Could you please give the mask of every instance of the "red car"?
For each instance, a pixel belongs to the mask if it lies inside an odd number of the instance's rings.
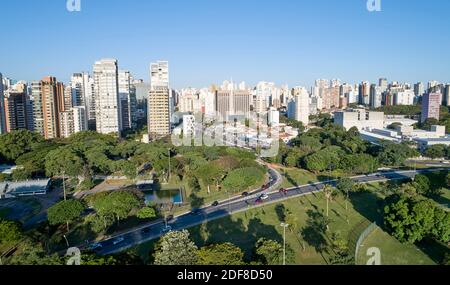
[[[283,188],[279,190],[280,193],[286,195],[288,194],[288,190],[287,190]]]

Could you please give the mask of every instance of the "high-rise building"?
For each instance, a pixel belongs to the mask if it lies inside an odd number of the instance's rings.
[[[10,90],[5,100],[5,108],[6,126],[6,130],[9,132],[19,130],[23,130],[28,129],[28,122],[27,99],[27,86],[24,84],[16,84],[14,89]]]
[[[94,93],[96,108],[96,131],[103,134],[114,134],[121,135],[122,128],[120,104],[119,97],[118,74],[118,64],[116,59],[103,59],[95,63],[93,67],[94,89]]]
[[[398,92],[397,91],[394,95],[394,101],[395,105],[414,105],[414,101],[415,97],[414,91],[410,89],[406,90],[405,90]]]
[[[422,109],[421,122],[423,123],[428,119],[433,118],[439,120],[440,118],[440,109],[442,98],[442,94],[440,93],[427,93],[423,96],[422,105]]]
[[[3,77],[1,73],[0,74],[0,134],[2,134],[6,133],[6,122],[5,111],[4,98],[4,94]]]
[[[417,82],[419,83],[414,84],[414,90],[415,96],[422,97],[425,92],[425,87],[423,83],[421,82]]]
[[[166,61],[159,61],[150,65],[150,90],[148,98],[148,132],[151,139],[162,137],[169,135],[171,131],[171,94],[169,86],[169,63]]]
[[[447,84],[445,88],[445,92],[444,94],[446,106],[450,106],[450,84]]]
[[[94,81],[92,77],[87,73],[74,73],[71,79],[71,83],[73,95],[73,106],[84,106],[86,111],[86,119],[88,122],[89,129],[94,130],[96,129],[96,119],[95,121],[96,113],[96,108],[94,92]]]
[[[293,93],[295,102],[295,120],[303,123],[304,126],[308,126],[309,124],[310,107],[309,104],[309,95],[307,90],[303,87],[296,87],[293,89]],[[334,89],[339,90],[339,87],[334,87],[329,89]],[[338,99],[339,101],[339,97],[338,95]]]
[[[223,121],[228,121],[229,117],[237,115],[248,116],[250,112],[250,93],[246,90],[235,90],[220,90],[216,91],[215,102],[217,115],[219,115]]]
[[[373,110],[374,109],[381,107],[382,101],[382,88],[383,87],[377,86],[374,84],[371,85],[370,94],[370,106]]]
[[[88,124],[87,126],[85,107],[83,106],[75,106],[66,111],[60,113],[61,137],[67,138],[76,133],[87,130]]]
[[[370,101],[370,83],[366,81],[363,81],[359,86],[359,100],[358,100],[360,105],[369,105]]]
[[[41,81],[33,81],[31,84],[31,96],[33,104],[33,128],[34,132],[36,132],[44,136],[44,119],[42,103],[41,88],[42,84]]]
[[[118,79],[119,83],[119,90],[120,106],[122,117],[122,129],[132,129],[136,128],[136,121],[137,123],[136,112],[137,105],[136,96],[136,88],[134,85],[134,80],[129,71],[119,71]]]
[[[43,122],[43,134],[46,139],[52,139],[60,137],[60,112],[65,112],[64,91],[64,85],[57,81],[55,77],[46,77],[40,81],[40,93],[41,101],[40,107],[42,108]]]
[[[386,78],[380,78],[379,81],[379,86],[382,93],[387,91],[388,87],[388,82]]]

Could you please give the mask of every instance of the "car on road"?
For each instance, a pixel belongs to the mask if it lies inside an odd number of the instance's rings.
[[[243,192],[242,195],[244,197],[248,197],[249,195],[249,193],[247,192]]]
[[[255,201],[256,206],[257,205],[264,203],[263,202],[263,200],[259,198]]]
[[[270,188],[270,184],[266,184],[262,186],[262,190],[266,190],[266,189]]]
[[[165,234],[171,231],[172,231],[172,227],[171,226],[167,226],[165,227],[161,230],[162,235],[163,234]]]
[[[93,244],[89,247],[90,249],[95,251],[96,250],[101,250],[103,248],[102,244],[98,243],[95,243]]]
[[[170,221],[174,219],[174,216],[172,215],[168,215],[166,218],[167,221]]]
[[[261,200],[265,200],[269,199],[269,195],[267,194],[264,194],[260,195],[258,199]]]
[[[125,238],[121,237],[119,237],[113,240],[113,245],[117,245],[125,241]]]
[[[216,201],[212,203],[212,206],[215,207],[219,206],[219,202],[217,201]]]
[[[282,188],[278,191],[282,194],[287,195],[288,194],[288,190],[283,188]]]

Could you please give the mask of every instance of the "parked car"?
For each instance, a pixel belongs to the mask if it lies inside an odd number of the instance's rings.
[[[219,202],[217,201],[216,201],[212,203],[212,206],[215,207],[219,206]]]
[[[119,237],[113,240],[113,245],[117,245],[125,241],[125,238],[121,237]]]
[[[244,197],[248,197],[249,195],[249,193],[247,192],[243,192],[242,195]]]

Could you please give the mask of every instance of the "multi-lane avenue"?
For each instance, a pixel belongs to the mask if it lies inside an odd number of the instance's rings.
[[[190,228],[204,223],[210,221],[218,219],[237,213],[271,204],[320,191],[328,184],[334,185],[336,181],[331,181],[321,182],[295,187],[281,191],[277,188],[280,183],[281,177],[277,171],[270,169],[271,183],[267,189],[261,189],[252,193],[245,197],[236,197],[227,201],[223,201],[216,206],[208,206],[194,212],[188,213],[175,217],[169,222],[167,229],[165,222],[159,221],[145,227],[131,230],[131,231],[107,239],[95,244],[95,250],[100,254],[111,254],[123,251],[134,246],[159,238],[169,230],[180,230]],[[352,179],[357,183],[369,183],[412,178],[417,174],[422,173],[441,170],[446,170],[449,168],[438,169],[428,169],[405,171],[399,171],[379,172],[368,175],[353,177]],[[260,197],[264,195],[263,199]]]

